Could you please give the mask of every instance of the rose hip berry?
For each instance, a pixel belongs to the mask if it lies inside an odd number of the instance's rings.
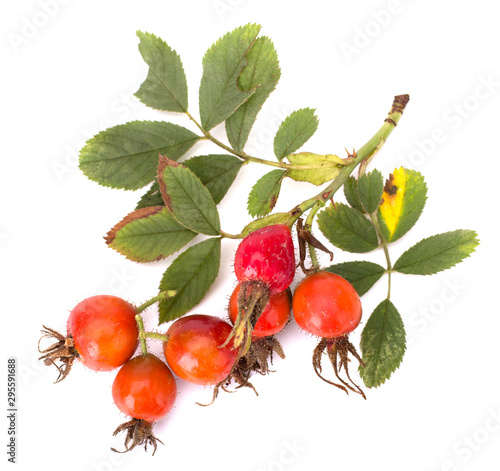
[[[205,315],[189,315],[179,319],[172,324],[166,333],[168,340],[163,344],[163,349],[167,362],[177,376],[189,382],[202,385],[215,385],[226,379],[230,372],[236,360],[238,352],[232,348],[232,344],[222,347],[231,331],[231,326],[221,318]]]
[[[244,238],[236,250],[234,265],[236,276],[242,286],[237,298],[238,313],[230,338],[234,338],[234,348],[240,348],[240,354],[244,355],[250,347],[251,341],[251,333],[271,295],[279,293],[287,289],[293,280],[295,272],[295,259],[294,248],[290,228],[285,225],[272,225],[254,231]]]
[[[296,288],[293,297],[293,314],[298,325],[307,332],[322,338],[313,354],[313,366],[316,373],[323,380],[343,390],[348,394],[348,389],[360,394],[366,399],[364,393],[350,378],[348,367],[349,359],[347,354],[351,353],[362,365],[363,362],[352,343],[348,340],[348,334],[354,330],[360,323],[362,312],[361,302],[356,291],[350,283],[339,275],[324,271],[320,271],[311,274],[304,278]],[[336,377],[342,384],[334,383],[324,378],[321,374],[322,370],[321,359],[325,350],[332,364]],[[350,384],[340,378],[339,372],[343,366]]]
[[[55,331],[44,326],[43,337],[54,338],[58,341],[46,350],[39,350],[43,354],[41,358],[47,365],[54,364],[59,369],[59,376],[56,382],[60,381],[68,375],[75,358],[79,358],[82,363],[89,368],[96,371],[108,371],[121,366],[133,356],[138,344],[138,330],[135,318],[136,314],[136,309],[133,305],[118,297],[109,295],[98,295],[86,299],[78,304],[70,313],[67,323],[67,338]],[[61,362],[61,366],[56,365],[57,360]]]
[[[285,225],[273,225],[256,230],[245,237],[239,245],[235,255],[234,268],[237,279],[241,282],[253,280],[263,281],[269,289],[271,295],[286,290],[293,280],[295,272],[295,259],[294,248],[290,228]]]
[[[310,275],[303,279],[296,288],[293,297],[293,311],[296,322],[304,330],[319,337],[338,337],[354,330],[360,323],[362,312],[361,301],[356,291],[350,283],[338,275],[326,271],[322,271]]]
[[[146,354],[135,357],[123,365],[116,376],[112,388],[112,394],[115,404],[122,412],[131,417],[130,421],[120,425],[115,431],[113,435],[126,430],[125,451],[129,451],[138,445],[144,444],[146,450],[148,443],[154,446],[153,455],[156,450],[158,439],[152,434],[152,427],[155,422],[166,416],[173,406],[177,395],[177,388],[173,374],[165,363],[152,354]]]
[[[281,331],[285,326],[289,320],[291,307],[291,297],[288,289],[270,296],[269,300],[259,317],[252,331],[252,336],[253,340],[274,335]],[[234,325],[238,314],[238,304],[237,300],[242,286],[238,283],[232,294],[229,301],[228,312],[231,321]]]
[[[268,302],[263,308],[261,313],[257,315],[258,319],[252,331],[251,338],[251,344],[247,352],[240,358],[231,373],[231,379],[238,383],[240,387],[244,386],[251,387],[257,395],[257,392],[249,380],[252,373],[256,372],[262,375],[266,375],[271,371],[269,365],[272,361],[274,352],[283,359],[285,356],[281,345],[274,335],[281,331],[289,321],[291,308],[291,293],[289,288],[284,291],[271,295]],[[238,284],[230,297],[228,308],[228,313],[232,324],[236,323],[238,315],[238,299],[243,285]]]

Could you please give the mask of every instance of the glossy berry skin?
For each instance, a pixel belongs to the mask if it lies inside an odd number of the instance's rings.
[[[272,225],[254,231],[243,239],[236,252],[234,265],[236,277],[240,282],[252,280],[262,280],[269,288],[271,294],[283,291],[292,283],[295,271],[295,259],[294,248],[290,229],[285,225]]]
[[[227,339],[232,329],[228,323],[219,318],[206,315],[190,315],[179,319],[172,324],[167,332],[168,339],[163,346],[165,357],[170,367],[177,376],[189,382],[202,385],[212,385],[223,381],[229,374],[235,362],[238,353],[237,349],[233,349],[232,340],[226,347],[220,347]]]
[[[67,323],[67,334],[73,338],[76,349],[83,364],[92,370],[101,371],[108,371],[119,367],[132,357],[138,345],[138,330],[135,318],[136,310],[134,306],[119,297],[108,295],[98,295],[86,299],[78,304],[70,313]]]
[[[256,339],[274,335],[281,331],[285,326],[289,319],[291,307],[291,297],[288,289],[271,296],[266,306],[262,312],[252,332],[252,338]],[[229,300],[228,311],[230,319],[233,324],[236,320],[238,312],[238,304],[237,300],[241,287],[238,283]]]
[[[118,372],[112,386],[112,396],[117,407],[124,413],[132,418],[141,419],[151,423],[163,418],[170,410],[174,404],[177,393],[176,383],[173,374],[165,363],[152,354],[137,356],[127,362]]]
[[[293,297],[293,312],[296,322],[302,329],[319,337],[328,338],[339,337],[352,331],[359,325],[362,314],[361,301],[356,291],[350,283],[340,276],[329,272],[324,271],[311,274],[302,280],[296,288]]]

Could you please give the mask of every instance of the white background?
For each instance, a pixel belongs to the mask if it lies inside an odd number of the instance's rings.
[[[498,12],[493,1],[378,0],[353,2],[216,0],[181,2],[157,1],[26,1],[4,3],[1,16],[1,207],[0,230],[3,384],[8,355],[18,358],[18,469],[131,470],[139,466],[149,470],[301,470],[312,469],[499,470],[500,414],[498,363],[498,237],[492,221],[497,217],[500,81]],[[164,443],[154,457],[140,449],[123,456],[112,453],[109,446],[121,447],[121,439],[110,437],[115,427],[126,419],[113,404],[109,390],[115,373],[96,374],[77,364],[68,379],[54,386],[55,371],[38,364],[36,346],[42,324],[64,331],[68,312],[84,297],[107,291],[139,304],[155,294],[160,277],[170,262],[136,265],[105,246],[102,236],[134,206],[142,191],[134,193],[107,189],[87,180],[77,168],[77,153],[85,140],[106,127],[136,119],[166,119],[196,129],[181,116],[149,110],[132,97],[148,71],[137,49],[136,29],[159,35],[181,55],[188,79],[191,112],[197,116],[197,92],[202,71],[200,62],[207,48],[224,33],[249,22],[258,22],[277,48],[282,71],[281,83],[263,108],[248,145],[257,156],[272,159],[272,137],[284,116],[305,105],[315,108],[320,119],[319,130],[304,148],[312,152],[345,154],[344,148],[358,148],[379,128],[396,94],[410,93],[411,100],[399,125],[373,164],[387,174],[401,164],[422,172],[429,187],[427,207],[414,229],[392,248],[393,259],[423,237],[459,228],[477,230],[482,243],[474,255],[455,268],[431,277],[394,276],[392,299],[405,320],[409,345],[402,366],[384,386],[367,392],[368,400],[345,394],[318,380],[311,367],[311,354],[317,340],[300,332],[293,322],[279,338],[288,357],[275,363],[276,373],[253,380],[261,396],[247,390],[222,395],[212,407],[200,408],[195,401],[208,402],[212,391],[180,382],[177,406],[155,432]],[[269,169],[252,164],[244,168],[220,208],[223,230],[236,233],[250,220],[244,208],[252,183]],[[193,312],[225,317],[226,301],[236,281],[230,265],[236,244],[224,243],[220,276],[205,300]],[[310,185],[286,182],[276,210],[283,211],[318,192]],[[386,294],[385,278],[363,297],[365,319]],[[384,264],[383,253],[356,256],[335,251],[336,262],[364,258]],[[209,143],[197,144],[187,156],[219,151]],[[155,310],[145,313],[149,327],[154,327]],[[7,441],[7,422],[3,420],[1,444]],[[350,337],[358,345],[361,328]],[[223,128],[216,130],[217,137],[224,138]]]

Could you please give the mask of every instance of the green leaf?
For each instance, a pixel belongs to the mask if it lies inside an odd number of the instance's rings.
[[[200,180],[191,170],[176,162],[171,160],[164,156],[160,156],[158,170],[158,179],[161,193],[166,207],[170,210],[177,221],[190,230],[207,235],[220,235],[220,221],[215,202],[210,193]]]
[[[382,174],[377,169],[369,173],[361,175],[358,180],[357,191],[361,202],[365,211],[371,214],[376,211],[380,204],[384,187]]]
[[[274,152],[279,161],[298,150],[304,144],[309,140],[316,131],[318,126],[318,119],[315,114],[315,110],[308,108],[304,108],[293,112],[282,122],[275,136],[274,143]]]
[[[358,184],[358,180],[351,176],[346,180],[343,187],[344,189],[344,194],[349,205],[353,208],[361,212],[364,212],[364,209],[360,200],[357,189]]]
[[[220,203],[234,181],[242,165],[242,161],[234,156],[219,154],[207,155],[194,157],[183,162],[183,165],[190,169],[196,175],[211,194],[216,204]]]
[[[318,215],[318,224],[320,229],[328,240],[335,246],[341,249],[349,252],[362,253],[368,252],[378,247],[378,238],[375,230],[371,222],[358,211],[347,206],[341,203],[337,203],[328,207]]]
[[[163,199],[160,192],[159,185],[158,181],[156,179],[146,193],[142,196],[137,205],[135,209],[139,209],[147,207],[156,206],[160,206],[164,205]]]
[[[406,337],[404,325],[400,315],[396,308],[388,298],[378,305],[371,315],[362,332],[360,346],[365,367],[359,366],[360,375],[368,388],[378,387],[386,381],[399,366],[403,358],[406,348]]]
[[[141,188],[154,180],[158,163],[159,154],[168,155],[170,159],[175,160],[187,152],[200,137],[184,127],[167,122],[151,121],[134,121],[104,130],[89,140],[80,152],[80,160],[79,167],[88,178],[104,186],[132,190]]]
[[[203,73],[200,86],[199,99],[201,124],[204,130],[208,131],[225,120],[241,105],[251,97],[255,89],[243,91],[238,87],[238,78],[243,68],[247,64],[246,56],[254,42],[260,30],[260,25],[248,24],[232,31],[221,38],[207,51],[203,59]]]
[[[364,261],[353,261],[333,265],[325,269],[325,270],[341,276],[352,284],[360,297],[370,290],[375,283],[382,277],[385,272],[385,268],[375,263]]]
[[[398,239],[408,232],[418,220],[425,205],[427,189],[423,176],[419,172],[401,167],[394,170],[385,184],[382,199],[378,213],[378,217],[381,231],[384,237],[388,242],[392,242]]]
[[[253,95],[245,102],[227,119],[225,124],[227,137],[233,148],[237,151],[242,151],[248,139],[249,133],[262,106],[276,86],[279,80],[281,74],[278,60],[276,52],[272,42],[268,37],[260,37],[255,42],[246,56],[248,63],[243,69],[238,79],[238,85],[241,90],[248,91],[255,88]]]
[[[196,175],[211,194],[216,204],[220,203],[234,181],[242,165],[242,161],[237,158],[230,155],[220,154],[207,155],[194,157],[182,162],[183,165],[191,170]],[[147,192],[142,197],[138,203],[136,209],[149,206],[164,205],[158,181],[155,181]]]
[[[455,266],[474,252],[479,243],[476,232],[471,230],[457,230],[432,236],[422,240],[402,254],[394,265],[394,270],[404,274],[427,275],[433,274]]]
[[[109,246],[129,259],[138,262],[147,262],[159,260],[168,256],[179,250],[195,237],[196,233],[189,230],[177,222],[165,206],[152,206],[133,211],[109,231],[105,239]]]
[[[150,107],[155,109],[174,112],[186,112],[188,108],[187,82],[181,60],[177,53],[166,44],[163,40],[152,34],[138,31],[137,35],[140,39],[139,50],[144,60],[148,65],[149,69],[147,77],[138,90],[135,95],[141,102]]]
[[[289,169],[286,176],[296,181],[304,181],[319,185],[334,180],[338,175],[341,169],[345,166],[345,162],[336,155],[321,155],[310,153],[289,154],[287,158],[291,164],[303,166],[307,168],[295,169]]]
[[[277,201],[281,187],[282,180],[285,174],[285,171],[277,169],[266,174],[257,181],[250,192],[248,200],[248,212],[253,217],[264,216],[270,213],[274,207]]]
[[[175,259],[164,274],[159,287],[160,291],[171,290],[176,290],[177,294],[172,298],[159,302],[159,324],[170,321],[182,316],[198,304],[204,297],[217,277],[219,271],[221,252],[221,238],[211,238],[189,248]]]

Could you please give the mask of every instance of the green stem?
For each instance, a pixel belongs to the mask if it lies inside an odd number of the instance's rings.
[[[190,120],[194,123],[203,134],[206,138],[207,135],[207,132],[206,132],[198,121],[187,111],[185,113]]]
[[[321,164],[301,165],[290,164],[282,161],[273,161],[248,155],[243,151],[237,151],[223,143],[212,135],[209,131],[205,131],[195,118],[188,112],[185,113],[191,121],[198,127],[203,134],[203,138],[209,140],[224,150],[243,160],[245,164],[252,162],[286,170],[289,169],[299,169],[303,170],[323,168],[325,166]]]
[[[236,151],[230,147],[226,145],[211,135],[209,131],[205,131],[199,122],[187,111],[186,112],[187,117],[198,127],[198,129],[202,132],[205,139],[209,140],[218,146],[230,153],[246,161],[248,157],[245,153]]]
[[[141,349],[142,356],[143,355],[147,355],[148,353],[146,341],[143,335],[144,333],[144,325],[142,317],[138,312],[135,317],[139,332],[139,338]]]
[[[314,218],[319,210],[323,205],[322,203],[316,202],[312,207],[306,219],[304,229],[312,232],[312,227]],[[319,269],[319,262],[317,257],[317,253],[312,245],[308,244],[308,248],[312,266],[312,268],[316,270]]]
[[[305,201],[296,207],[291,212],[296,219],[318,202],[324,205],[344,184],[356,167],[366,161],[370,161],[383,145],[398,123],[402,115],[404,109],[409,99],[408,95],[395,96],[391,110],[380,129],[376,132],[370,140],[353,155],[353,159],[351,163],[342,168],[337,178],[330,183],[321,193]]]
[[[382,246],[386,260],[387,267],[388,281],[388,292],[387,299],[390,299],[391,289],[391,285],[392,263],[390,257],[387,240],[386,240],[381,231],[378,219],[375,213],[374,214],[370,214],[370,218],[379,238],[381,246]]]
[[[176,295],[176,291],[174,290],[166,290],[168,291],[161,292],[157,295],[136,308],[136,312],[139,313],[143,312],[146,309],[155,303],[174,296]]]
[[[221,238],[238,239],[242,238],[241,237],[241,235],[235,235],[227,233],[221,230],[220,232]]]
[[[145,331],[143,320],[141,314],[143,311],[155,303],[174,296],[176,295],[176,290],[167,290],[160,293],[154,297],[137,307],[136,308],[136,315],[135,317],[139,332],[139,338],[141,349],[142,354],[145,355],[148,353],[146,341],[146,338],[151,337]]]
[[[142,332],[141,336],[144,338],[151,338],[157,340],[159,340],[163,342],[167,342],[168,340],[168,335],[154,332]]]

